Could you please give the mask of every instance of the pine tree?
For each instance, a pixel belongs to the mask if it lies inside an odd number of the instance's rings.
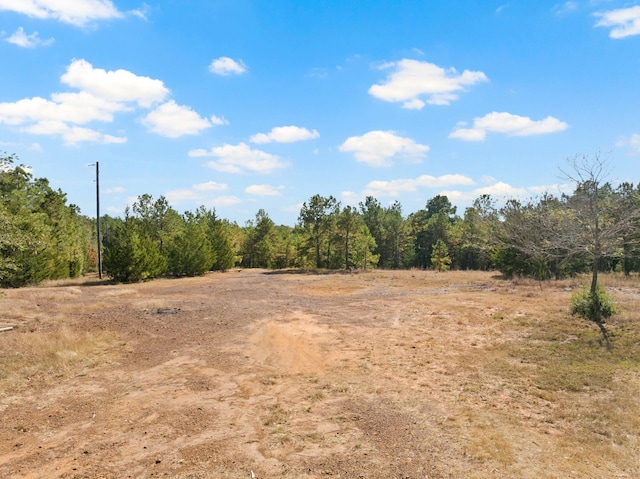
[[[449,253],[447,245],[443,241],[439,239],[432,248],[431,262],[434,268],[439,272],[443,272],[449,270],[451,263],[451,258],[449,257]]]

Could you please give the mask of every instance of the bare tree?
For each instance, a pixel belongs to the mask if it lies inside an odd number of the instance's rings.
[[[590,158],[585,156],[568,159],[570,170],[561,170],[565,178],[575,184],[575,190],[572,196],[568,197],[567,204],[573,212],[571,223],[564,226],[565,236],[570,238],[570,254],[587,253],[591,262],[591,274],[590,297],[593,302],[588,319],[597,324],[607,341],[608,335],[603,321],[611,312],[604,310],[598,295],[598,275],[602,258],[615,256],[623,247],[623,238],[634,228],[634,224],[640,217],[640,208],[629,208],[623,196],[616,194],[607,180],[611,172],[611,167],[607,159],[597,154]]]

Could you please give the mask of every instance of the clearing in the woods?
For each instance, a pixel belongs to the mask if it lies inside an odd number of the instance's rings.
[[[310,273],[243,270],[186,279],[164,279],[142,284],[112,285],[89,279],[0,292],[0,327],[14,327],[0,332],[0,478],[326,478],[640,478],[640,322],[640,280],[609,275],[603,279],[622,311],[608,323],[614,347],[604,348],[597,327],[568,314],[571,291],[580,285],[580,279],[543,283],[505,280],[489,272],[376,271],[363,273]]]

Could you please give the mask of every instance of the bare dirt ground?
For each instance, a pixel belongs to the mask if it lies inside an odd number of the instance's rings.
[[[596,328],[567,314],[572,283],[518,283],[502,280],[490,273],[420,271],[317,274],[247,270],[131,285],[112,285],[89,281],[68,282],[0,292],[0,326],[15,326],[0,335],[0,477],[7,478],[370,478],[587,478],[640,477],[640,367],[634,354],[619,362],[599,344]],[[620,337],[637,333],[638,283],[617,289],[623,313],[609,328]],[[595,357],[610,358],[604,371],[600,363],[576,362],[557,377],[551,360],[579,347]]]

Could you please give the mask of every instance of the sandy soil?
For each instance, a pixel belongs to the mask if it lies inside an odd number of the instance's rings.
[[[0,333],[6,345],[63,330],[99,339],[83,353],[73,349],[54,353],[70,357],[61,366],[14,372],[0,391],[0,478],[325,478],[461,478],[637,477],[640,468],[584,463],[587,453],[573,451],[564,438],[564,425],[547,421],[549,411],[558,405],[523,390],[518,384],[506,384],[484,367],[495,345],[514,340],[514,324],[534,310],[557,309],[571,294],[559,287],[539,291],[536,285],[519,288],[488,273],[379,272],[355,274],[272,273],[252,270],[130,285],[67,283],[4,292],[0,305],[0,325],[15,325],[14,331]]]

